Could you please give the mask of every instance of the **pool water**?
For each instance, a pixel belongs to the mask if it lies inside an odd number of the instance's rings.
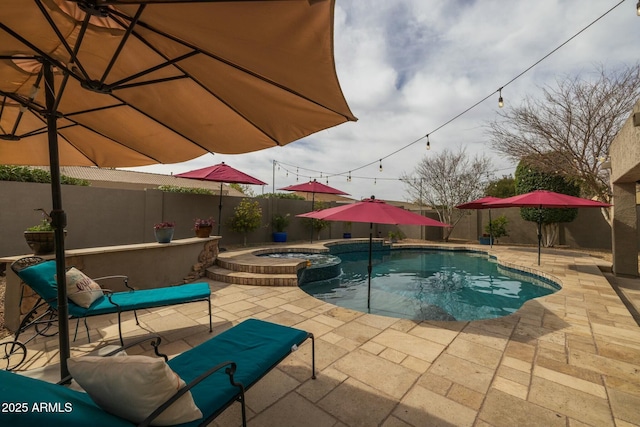
[[[327,253],[317,253],[295,252],[277,252],[273,253],[261,254],[258,256],[275,258],[294,259],[301,259],[310,261],[311,265],[323,265],[333,263],[340,260],[335,256],[331,255]]]
[[[486,255],[469,252],[438,250],[403,250],[399,249],[384,253],[374,253],[371,286],[370,310],[367,309],[368,252],[340,253],[342,271],[339,277],[302,284],[301,289],[315,297],[335,305],[363,312],[417,320],[450,320],[467,321],[501,317],[515,312],[528,300],[553,293],[560,289],[557,284],[520,271],[510,271],[500,267]]]

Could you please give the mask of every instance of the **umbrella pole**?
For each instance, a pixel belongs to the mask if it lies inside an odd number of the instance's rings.
[[[45,60],[42,64],[44,74],[49,148],[52,200],[52,211],[50,215],[52,219],[52,224],[54,229],[57,291],[58,293],[57,304],[59,335],[59,348],[60,370],[61,379],[68,377],[69,373],[66,360],[70,357],[68,314],[64,241],[64,229],[66,225],[66,215],[62,208],[62,199],[60,175],[60,166],[57,133],[57,118],[55,108],[54,77],[51,63]]]
[[[222,196],[223,184],[221,181],[220,185],[219,202],[219,211],[218,230],[217,235],[220,236],[221,234],[221,222],[222,202]]]
[[[312,219],[311,226],[311,230],[310,243],[314,243],[313,242],[314,224]],[[312,205],[311,212],[315,211],[314,210],[315,198],[315,192],[312,192]]]
[[[368,258],[368,286],[367,307],[368,311],[370,310],[371,288],[372,265],[372,245],[373,227],[373,223],[370,223],[369,249]]]
[[[537,234],[538,240],[538,265],[540,265],[541,257],[541,246],[542,234],[541,230],[542,218],[542,214],[541,207],[539,207],[538,210],[538,231],[537,229],[538,236]]]
[[[489,218],[489,225],[490,243],[490,247],[492,248],[493,241],[492,226],[491,210],[490,207],[488,212]]]

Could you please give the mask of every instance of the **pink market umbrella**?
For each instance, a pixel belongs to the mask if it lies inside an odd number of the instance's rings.
[[[486,206],[486,203],[502,200],[501,198],[490,196],[485,196],[485,197],[478,199],[456,206],[456,208],[461,209],[479,210],[480,209],[488,209],[489,217],[489,236],[490,245],[492,248],[493,237],[492,233],[491,212],[491,208],[488,206]]]
[[[430,226],[443,227],[451,227],[449,225],[433,219],[419,215],[376,199],[373,195],[370,199],[366,199],[355,203],[303,214],[297,215],[297,217],[309,218],[333,221],[345,221],[370,223],[369,249],[368,278],[368,293],[367,308],[370,308],[371,279],[372,269],[372,249],[373,223],[382,224],[396,224]]]
[[[220,182],[219,206],[218,233],[219,236],[221,232],[222,193],[223,183],[232,183],[256,185],[266,185],[266,183],[247,174],[231,167],[222,162],[222,163],[216,165],[174,175],[178,177],[210,181]]]
[[[542,208],[597,208],[610,207],[610,204],[554,192],[546,190],[536,190],[531,192],[487,203],[484,205],[490,208],[519,207],[525,207],[538,208],[537,234],[538,240],[538,265],[540,265],[541,247],[541,243],[542,235],[541,231],[542,219]]]
[[[321,183],[316,180],[314,180],[306,183],[293,185],[278,189],[280,190],[291,191],[307,192],[312,194],[312,211],[314,210],[315,198],[315,193],[324,194],[345,195],[349,195],[349,194],[337,189]],[[311,242],[313,242],[313,227],[311,233]]]

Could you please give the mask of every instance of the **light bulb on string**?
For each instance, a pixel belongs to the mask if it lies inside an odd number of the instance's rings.
[[[327,186],[329,184],[329,180],[327,176],[326,181]]]
[[[347,182],[351,182],[351,173],[350,170],[347,178]]]
[[[381,161],[383,160],[381,159],[380,158],[379,171],[381,172],[383,171],[383,167]]]
[[[637,15],[640,16],[640,2],[639,0],[636,6],[637,11]]]
[[[430,150],[431,148],[429,138],[429,134],[426,135],[427,139],[426,146],[426,150]]]
[[[501,94],[502,87],[498,90],[499,91],[499,95],[498,104],[499,108],[503,108],[504,104],[503,98]]]
[[[378,184],[377,183],[377,179],[375,177],[374,179],[374,185]]]

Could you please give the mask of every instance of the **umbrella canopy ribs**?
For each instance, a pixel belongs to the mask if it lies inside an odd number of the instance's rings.
[[[327,0],[314,2],[294,1],[213,2],[199,1],[124,1],[6,0],[0,11],[0,94],[1,98],[0,137],[5,140],[21,140],[20,149],[0,146],[0,160],[3,164],[48,165],[46,107],[44,96],[43,61],[52,67],[56,98],[54,106],[60,143],[60,165],[121,167],[186,161],[209,152],[238,154],[286,144],[332,126],[355,119],[346,104],[335,73],[332,26],[334,1]]]
[[[49,165],[51,170],[52,216],[55,230],[61,378],[68,376],[66,364],[69,352],[63,227],[67,223],[62,206],[59,166],[127,167],[187,161],[210,152],[238,154],[287,144],[319,131],[355,119],[344,98],[337,79],[333,50],[333,19],[335,0],[294,1],[264,0],[246,1],[190,0],[3,0],[0,12],[0,165]]]

